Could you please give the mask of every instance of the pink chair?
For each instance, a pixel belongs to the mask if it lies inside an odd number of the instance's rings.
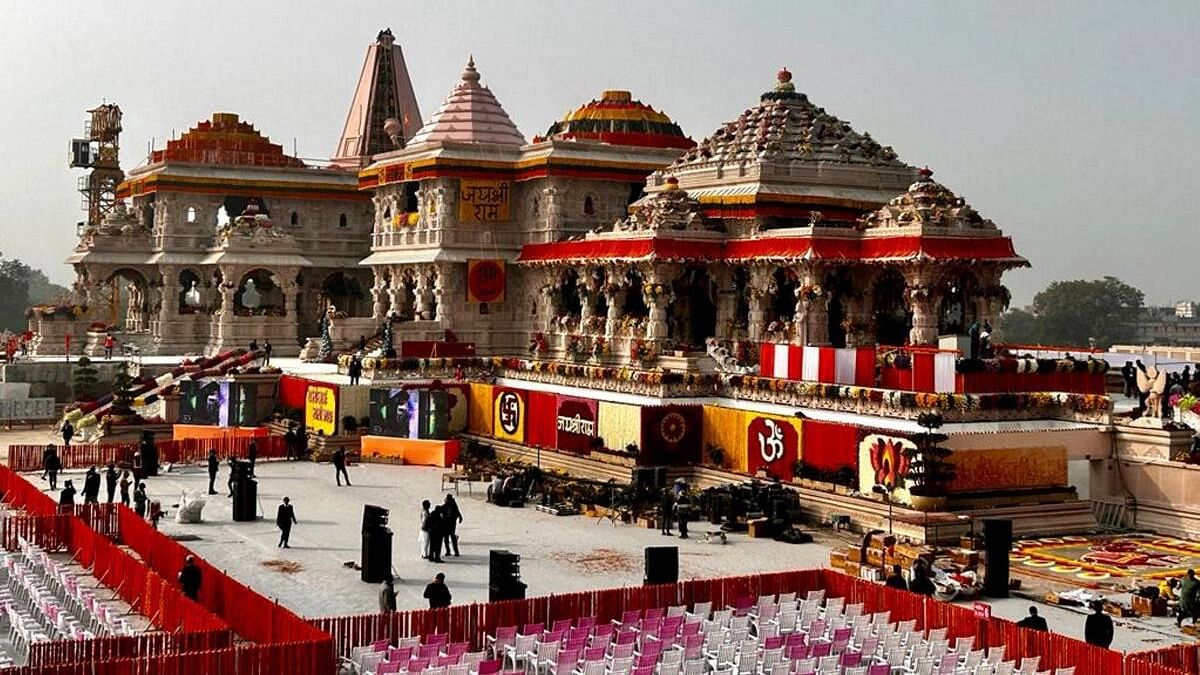
[[[502,667],[502,660],[498,659],[481,661],[475,671],[476,675],[495,675],[501,671]]]
[[[603,643],[610,642],[615,632],[615,626],[610,623],[606,624],[598,624],[592,628],[592,644]]]
[[[390,661],[386,661],[379,664],[379,665],[375,671],[375,675],[395,675],[400,673],[403,663],[398,661],[394,662]]]
[[[804,645],[790,645],[785,648],[785,654],[788,660],[795,661],[807,658],[808,647]]]
[[[832,648],[832,643],[822,641],[813,645],[809,657],[817,657],[817,658],[830,655]]]
[[[575,622],[575,627],[581,629],[589,629],[597,624],[596,617],[594,616],[589,616],[585,617],[578,617]]]
[[[391,642],[387,639],[382,639],[372,643],[372,652],[378,652],[385,651],[388,647]]]
[[[784,645],[785,636],[772,636],[764,639],[763,644],[763,649],[766,650],[778,649]]]
[[[413,649],[410,647],[388,647],[386,661],[396,663],[403,663],[409,660],[412,656]]]
[[[849,640],[852,634],[852,628],[848,627],[834,629],[832,637],[834,642],[847,641]]]
[[[522,635],[540,635],[544,629],[544,624],[540,623],[526,623],[520,633]]]
[[[868,675],[890,675],[891,667],[889,664],[883,663],[885,664],[874,664],[868,667]]]
[[[441,646],[436,644],[426,644],[418,648],[416,658],[420,659],[431,660],[440,655],[441,651]]]
[[[497,657],[502,656],[505,646],[512,645],[515,641],[517,633],[517,626],[497,627],[495,636],[487,636],[486,641],[492,649],[492,656]]]
[[[571,627],[572,623],[572,619],[561,619],[553,622],[551,629],[554,632],[567,632]]]
[[[732,608],[735,610],[735,614],[739,616],[745,615],[749,610],[755,606],[755,599],[751,596],[744,596],[737,599],[737,600]]]
[[[622,631],[616,635],[616,645],[623,645],[627,644],[631,645],[635,643],[638,635],[635,631],[630,630],[628,631]]]
[[[607,654],[607,645],[599,645],[588,647],[584,650],[582,660],[586,662],[590,662],[601,661],[605,659]]]
[[[808,637],[802,633],[796,632],[788,634],[785,641],[785,645],[789,647],[800,646],[805,646]]]
[[[403,669],[409,672],[419,672],[427,668],[430,663],[429,659],[418,658],[414,659],[411,659]]]
[[[849,651],[842,653],[839,662],[843,668],[850,668],[857,667],[861,664],[862,658],[862,653],[855,651]]]
[[[443,651],[447,656],[460,656],[466,653],[469,649],[469,642],[458,642],[446,645]]]
[[[449,634],[432,634],[426,636],[425,644],[432,645],[443,646],[448,643]]]
[[[433,663],[434,667],[440,668],[455,665],[457,665],[462,655],[443,655],[436,658]]]
[[[662,608],[651,608],[645,610],[643,617],[649,621],[656,621],[663,618],[665,614],[665,610]]]
[[[641,617],[641,612],[637,610],[623,611],[622,617],[618,623],[619,625],[626,626],[631,626],[636,625]]]

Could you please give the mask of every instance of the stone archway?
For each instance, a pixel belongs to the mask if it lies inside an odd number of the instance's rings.
[[[669,308],[668,336],[674,339],[679,347],[686,346],[692,350],[703,351],[708,338],[717,336],[717,307],[714,300],[715,286],[707,270],[696,267],[689,267],[674,283],[674,300]]]
[[[938,322],[938,335],[958,335],[967,333],[970,325],[977,320],[977,307],[974,299],[977,283],[969,273],[960,272],[948,276],[944,284],[937,312]]]
[[[273,272],[264,268],[257,268],[246,273],[242,276],[234,293],[234,313],[239,316],[286,316],[288,312],[285,295],[277,277]]]
[[[371,317],[372,308],[368,291],[369,287],[358,274],[337,271],[325,276],[320,285],[321,306],[326,309],[331,305],[348,317]]]
[[[92,313],[97,321],[128,333],[147,332],[153,303],[147,278],[140,270],[125,267],[113,270],[98,287],[99,296]]]

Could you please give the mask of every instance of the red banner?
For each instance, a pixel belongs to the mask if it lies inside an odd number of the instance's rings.
[[[800,434],[795,421],[766,416],[759,416],[751,419],[747,426],[747,470],[753,475],[763,469],[769,475],[789,482],[793,476],[795,463],[799,458]]]
[[[557,447],[562,450],[575,453],[585,454],[589,451],[592,438],[598,436],[598,404],[597,400],[559,395],[557,399],[555,422],[557,437]]]
[[[703,412],[701,406],[662,405],[642,407],[642,451],[649,461],[666,464],[699,461],[702,439]]]
[[[503,260],[468,260],[467,283],[468,303],[503,303],[505,298],[506,280],[505,264]]]

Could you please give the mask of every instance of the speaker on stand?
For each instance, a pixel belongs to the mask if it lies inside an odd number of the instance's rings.
[[[238,522],[251,522],[257,520],[258,512],[257,481],[251,477],[252,466],[248,462],[241,460],[235,460],[231,467],[233,475],[233,521]]]
[[[678,579],[678,546],[650,546],[645,548],[645,564],[644,585],[650,585],[676,583]]]
[[[986,568],[983,592],[987,596],[997,598],[1009,598],[1009,588],[1010,564],[1009,557],[1012,547],[1013,534],[1012,521],[1007,519],[983,519],[984,546],[986,558]]]
[[[380,583],[391,573],[392,547],[393,532],[387,528],[389,513],[388,509],[373,505],[364,505],[362,525],[361,580],[370,583]]]
[[[520,578],[520,556],[508,550],[489,550],[489,602],[520,599],[525,599],[526,585]]]

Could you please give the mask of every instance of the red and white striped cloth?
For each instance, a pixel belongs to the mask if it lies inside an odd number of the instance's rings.
[[[782,379],[861,386],[873,386],[875,371],[875,348],[839,348],[770,343],[762,343],[760,347],[760,376]]]

